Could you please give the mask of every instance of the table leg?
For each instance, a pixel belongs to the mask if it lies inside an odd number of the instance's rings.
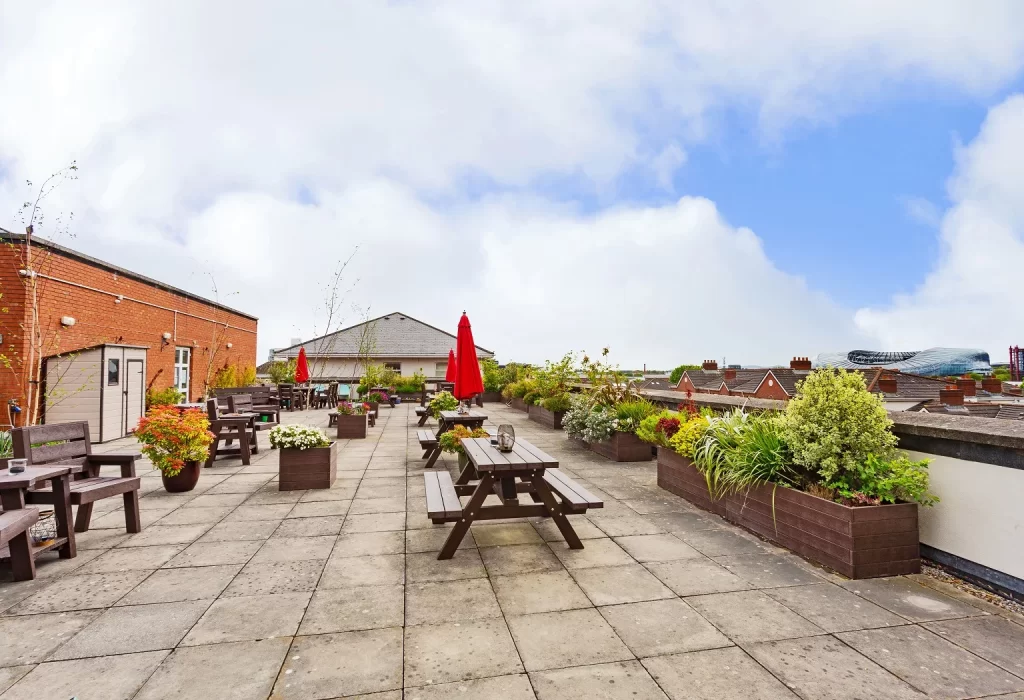
[[[70,500],[70,492],[69,475],[64,475],[50,480],[53,496],[54,515],[56,522],[57,536],[67,538],[67,543],[58,549],[60,559],[66,559],[75,557],[77,552],[74,529],[72,525],[72,512]]]
[[[457,522],[447,538],[438,556],[438,560],[446,560],[452,558],[465,535],[468,531],[480,508],[491,491],[493,479],[490,473],[485,473],[467,504],[463,509],[463,517]]]
[[[440,446],[436,446],[438,447],[432,448],[429,458],[425,465],[425,469],[429,469],[433,467],[435,463],[441,454],[441,450]]]
[[[465,485],[474,480],[479,478],[475,467],[471,460],[469,461],[456,480],[455,485]]]
[[[542,473],[532,472],[530,476],[530,481],[534,487],[535,491],[541,499],[550,515],[571,549],[584,549],[583,545],[565,516],[562,508],[544,480]]]

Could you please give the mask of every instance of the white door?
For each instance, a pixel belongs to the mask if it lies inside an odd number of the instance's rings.
[[[143,414],[144,408],[144,388],[145,384],[144,369],[144,362],[140,360],[128,360],[126,364],[125,388],[124,395],[125,417],[125,433],[133,432]]]
[[[189,385],[190,377],[190,368],[191,348],[187,347],[175,347],[175,375],[174,386],[184,394],[184,402],[190,401]]]

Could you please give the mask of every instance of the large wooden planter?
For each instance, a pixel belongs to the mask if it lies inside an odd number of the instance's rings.
[[[898,504],[852,507],[836,503],[796,490],[764,485],[711,502],[705,480],[689,460],[663,448],[658,451],[658,484],[703,509],[718,513],[728,520],[801,555],[853,579],[860,579],[920,572],[918,509],[917,504]]]
[[[562,430],[562,421],[565,411],[557,411],[553,412],[541,406],[534,405],[528,407],[528,414],[531,421],[537,422],[547,427],[557,430]]]
[[[528,413],[529,407],[522,398],[511,398],[510,406],[514,409]]]
[[[631,433],[615,432],[609,440],[593,443],[580,442],[596,453],[611,460],[619,462],[635,462],[650,461],[653,455],[650,444],[641,441],[636,435]]]
[[[481,400],[485,403],[498,403],[503,402],[503,398],[499,392],[485,391],[480,396]]]
[[[333,441],[329,447],[300,450],[296,448],[282,448],[280,452],[279,473],[279,490],[328,489],[335,482],[336,472],[338,443]]]
[[[337,439],[361,439],[366,437],[367,429],[367,418],[366,414],[351,415],[339,414],[337,418]]]

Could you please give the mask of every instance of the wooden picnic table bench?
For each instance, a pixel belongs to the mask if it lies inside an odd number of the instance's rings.
[[[7,469],[0,470],[0,503],[3,507],[0,517],[0,550],[6,549],[11,561],[12,572],[15,581],[35,579],[35,558],[43,552],[57,549],[61,559],[73,558],[76,554],[74,530],[71,526],[71,502],[69,481],[71,473],[80,473],[83,468],[79,465],[43,465],[27,467],[24,472],[13,474]],[[52,495],[57,538],[40,545],[31,542],[28,529],[39,520],[39,510],[28,503],[28,493],[48,481]]]
[[[603,508],[603,502],[558,469],[558,462],[551,456],[524,440],[517,440],[511,453],[500,452],[489,438],[468,438],[461,441],[469,462],[454,484],[448,471],[429,472],[424,474],[428,517],[435,523],[455,522],[438,556],[442,560],[451,558],[474,521],[512,518],[551,517],[571,549],[582,549],[583,545],[566,517],[567,514],[583,514],[590,508]],[[483,506],[489,495],[497,496],[502,505]],[[522,493],[528,494],[533,503],[521,504],[518,496]],[[464,507],[458,496],[471,496]]]
[[[441,411],[438,417],[438,428],[434,436],[438,441],[429,450],[424,446],[425,452],[423,457],[428,460],[424,468],[432,468],[441,454],[439,440],[441,435],[458,425],[463,425],[472,430],[481,427],[488,417],[487,415],[476,411],[471,411],[461,414],[456,411]]]
[[[415,409],[415,415],[417,415],[419,419],[417,423],[418,426],[422,426],[426,424],[426,422],[430,416],[428,409],[424,407],[420,407]]]
[[[431,430],[417,430],[417,438],[420,444],[420,448],[425,450],[423,458],[428,458],[430,454],[438,445],[438,438]]]
[[[252,396],[245,394],[233,394],[228,396],[229,414],[256,414],[256,419],[253,426],[256,431],[269,430],[280,423],[280,408],[271,406],[258,406],[254,405]]]

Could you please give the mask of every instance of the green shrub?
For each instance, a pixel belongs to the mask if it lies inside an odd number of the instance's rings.
[[[562,359],[554,363],[546,361],[544,367],[534,370],[533,377],[537,392],[544,398],[548,398],[568,393],[572,384],[579,381],[579,374],[576,364],[575,354],[567,353]]]
[[[294,382],[295,373],[298,362],[294,359],[286,361],[275,361],[271,362],[268,371],[271,381],[275,384]]]
[[[617,421],[615,412],[607,407],[595,404],[590,396],[583,394],[575,394],[570,396],[570,408],[566,411],[562,421],[563,429],[568,437],[582,440],[589,443],[594,443],[608,440],[616,429]]]
[[[703,436],[709,425],[709,417],[698,415],[684,422],[673,437],[669,439],[669,447],[682,456],[693,459],[696,446]]]
[[[869,505],[901,502],[916,503],[928,507],[940,499],[928,493],[929,477],[927,469],[930,460],[913,461],[904,453],[888,459],[871,455],[855,469],[844,472],[831,481],[824,484],[826,488],[834,490],[842,501],[850,505]]]
[[[613,408],[617,421],[617,430],[621,432],[635,433],[644,419],[655,414],[659,411],[650,401],[641,398],[624,401],[619,403]]]
[[[637,437],[645,442],[667,448],[671,439],[681,428],[683,424],[681,420],[686,418],[676,413],[668,411],[661,411],[644,418],[636,430]]]
[[[695,466],[705,477],[710,495],[714,500],[728,493],[729,487],[730,453],[737,448],[749,416],[739,409],[734,410],[721,416],[710,419],[703,435],[695,445],[693,453],[693,461]]]
[[[692,370],[699,370],[703,367],[700,365],[688,364],[684,364],[673,369],[670,375],[670,382],[674,385],[678,384],[684,372]]]
[[[441,391],[428,403],[428,411],[432,417],[436,419],[441,411],[448,411],[455,410],[459,407],[459,402],[449,391]]]
[[[880,396],[868,392],[861,373],[829,368],[813,371],[798,387],[797,395],[789,403],[782,421],[782,435],[792,453],[794,463],[817,472],[824,483],[832,482],[841,474],[858,469],[872,454],[886,460],[892,456],[897,440],[890,430],[891,424]]]
[[[728,468],[722,476],[723,487],[732,492],[738,492],[760,484],[768,483],[781,484],[793,487],[803,486],[807,481],[805,472],[794,465],[782,431],[781,416],[774,414],[756,414],[748,417],[739,430],[736,443],[726,454]]]
[[[568,393],[546,398],[542,400],[540,405],[547,410],[553,412],[559,412],[568,410],[570,406],[570,399]]]
[[[542,398],[540,392],[535,389],[531,389],[525,393],[522,397],[523,401],[528,405],[536,405],[538,401]]]
[[[422,373],[416,372],[411,377],[401,376],[396,377],[392,385],[396,393],[405,393],[409,394],[416,393],[420,393],[423,389],[425,385],[425,377]]]
[[[180,403],[184,400],[184,394],[174,387],[170,387],[163,389],[148,389],[146,393],[146,409],[148,410],[154,406],[161,406],[172,405]]]
[[[13,456],[13,443],[11,433],[8,431],[0,431],[0,458]]]

